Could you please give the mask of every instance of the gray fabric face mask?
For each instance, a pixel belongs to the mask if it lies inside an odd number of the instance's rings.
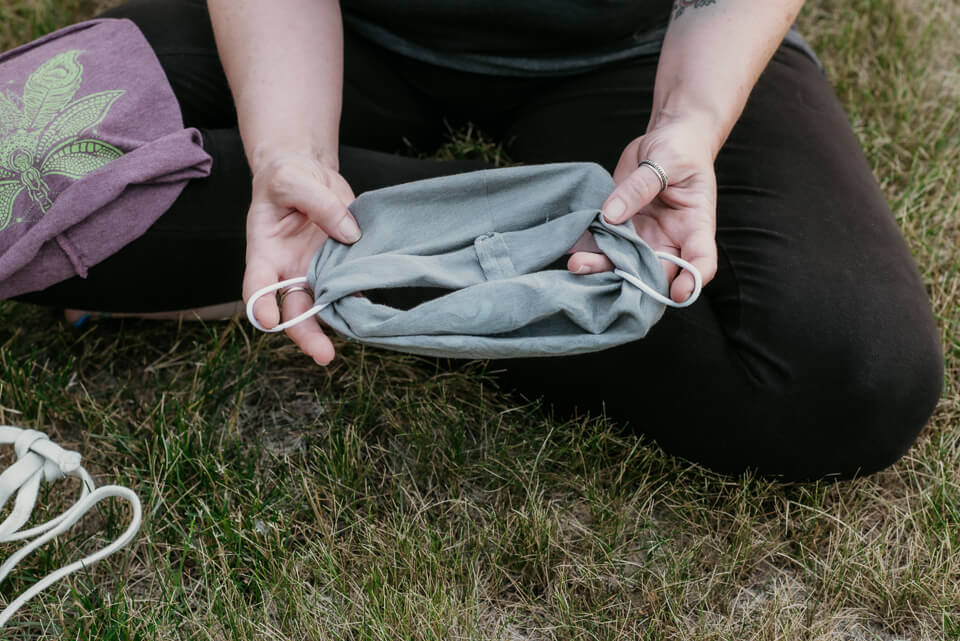
[[[316,314],[343,336],[379,347],[427,356],[482,359],[567,355],[596,351],[643,338],[668,306],[685,307],[697,300],[701,287],[700,275],[692,265],[672,255],[654,252],[636,233],[631,222],[613,226],[604,220],[599,210],[616,185],[601,166],[590,163],[563,163],[487,170],[419,181],[364,193],[349,206],[364,234],[353,246],[329,239],[314,257],[306,277],[287,280],[256,292],[247,303],[248,320],[261,331],[280,331]],[[305,281],[314,292],[316,306],[299,316],[268,330],[256,321],[252,308],[259,297]],[[550,266],[562,260],[586,230],[592,233],[599,248],[615,266],[615,271],[581,275]],[[376,290],[413,287],[441,288],[446,293],[405,310],[371,301]],[[689,299],[678,304],[666,297],[667,283],[659,259],[674,262],[694,275],[696,287]]]

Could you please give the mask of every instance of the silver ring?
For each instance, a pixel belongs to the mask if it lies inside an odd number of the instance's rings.
[[[645,165],[652,169],[656,173],[661,185],[660,192],[666,190],[669,184],[666,172],[659,164],[654,161],[648,159],[639,161],[638,168]]]
[[[297,291],[303,291],[313,296],[313,292],[308,288],[301,286],[292,286],[287,288],[286,288],[279,293],[278,301],[278,305],[282,308],[283,303],[286,297],[290,294]]]

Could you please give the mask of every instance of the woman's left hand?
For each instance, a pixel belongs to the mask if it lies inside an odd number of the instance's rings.
[[[696,121],[679,119],[653,127],[644,135],[630,142],[623,151],[613,176],[617,186],[603,206],[604,217],[611,223],[621,223],[631,218],[639,236],[656,251],[674,254],[691,263],[700,271],[704,285],[714,277],[717,267],[717,252],[715,240],[717,193],[713,151],[708,141],[712,139],[706,129]],[[603,254],[590,252],[583,243],[578,243],[568,263],[568,269],[576,273],[593,273],[614,268]],[[662,260],[670,286],[670,297],[677,302],[685,301],[694,290],[694,278],[685,271],[678,275],[678,266]],[[662,167],[668,178],[668,187],[661,191],[661,183],[657,173],[648,165],[638,165],[643,160],[652,160]]]

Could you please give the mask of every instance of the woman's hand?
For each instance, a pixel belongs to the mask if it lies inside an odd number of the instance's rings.
[[[617,187],[603,206],[604,217],[611,223],[621,223],[631,218],[639,236],[655,250],[676,255],[691,263],[700,271],[704,285],[715,276],[717,265],[717,252],[715,239],[717,194],[713,150],[705,141],[712,139],[706,127],[693,119],[678,119],[654,126],[644,135],[630,142],[623,152],[613,175]],[[576,273],[592,273],[613,269],[609,259],[598,253],[592,253],[586,245],[579,243],[568,262],[568,269]],[[678,266],[662,260],[670,286],[670,297],[677,302],[685,301],[694,290],[694,280],[691,274],[683,272],[678,275]],[[669,186],[662,192],[660,178],[653,169],[638,162],[646,159],[653,160],[663,168],[669,180]]]
[[[315,253],[330,236],[347,244],[358,241],[361,231],[346,206],[356,198],[349,185],[338,172],[333,162],[326,163],[307,153],[286,151],[279,153],[257,163],[260,168],[254,175],[251,205],[247,220],[246,269],[243,282],[243,297],[246,302],[255,291],[285,279],[304,276]],[[285,330],[292,340],[319,364],[327,365],[334,357],[334,347],[317,322],[304,322]],[[281,312],[274,297],[263,297],[256,304],[254,313],[261,324],[270,329],[280,322]],[[313,297],[304,292],[293,292],[284,299],[282,316],[288,320],[313,306]]]
[[[242,288],[245,301],[257,290],[289,277],[303,277],[314,254],[329,236],[348,243],[359,239],[359,230],[345,207],[355,199],[351,189],[339,174],[337,156],[343,80],[343,26],[338,0],[208,0],[207,4],[220,57],[233,95],[242,142],[254,176],[251,205],[247,221],[247,264]],[[335,351],[317,323],[309,321],[286,331],[302,350],[321,364],[330,363]],[[274,299],[262,298],[253,312],[264,327],[275,327],[281,313]],[[308,310],[313,298],[295,290],[284,298],[283,318]]]
[[[717,194],[714,159],[741,114],[754,85],[797,16],[804,0],[727,0],[723,2],[676,2],[660,55],[647,134],[627,144],[613,176],[617,186],[602,208],[606,219],[617,224],[631,218],[640,236],[655,250],[678,255],[698,268],[706,285],[717,273],[717,252],[715,239]],[[579,242],[567,264],[571,272],[588,273],[613,268],[608,259]],[[694,289],[693,277],[684,272],[677,276],[677,267],[665,263],[673,301],[684,301]],[[658,163],[665,171],[670,185],[661,194],[658,174],[648,166],[638,166],[643,159]]]

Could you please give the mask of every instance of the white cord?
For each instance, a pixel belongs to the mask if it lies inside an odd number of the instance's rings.
[[[616,268],[614,273],[641,290],[659,302],[670,307],[683,308],[693,304],[699,296],[702,288],[702,278],[698,270],[690,263],[676,256],[662,252],[655,252],[658,258],[671,262],[690,272],[694,279],[694,290],[685,301],[678,303],[669,298],[664,296],[635,276]]]
[[[14,541],[37,537],[12,554],[0,567],[0,583],[4,580],[18,563],[31,552],[70,528],[96,504],[105,498],[116,497],[127,501],[131,506],[133,514],[127,530],[111,544],[79,560],[51,573],[33,585],[8,605],[0,614],[0,627],[4,626],[21,606],[53,583],[112,554],[129,543],[138,532],[142,519],[141,504],[136,494],[128,488],[112,485],[96,489],[93,480],[80,464],[81,458],[77,452],[67,451],[54,443],[42,432],[10,426],[0,426],[0,444],[13,444],[18,460],[0,475],[0,510],[15,492],[16,496],[14,507],[10,514],[0,525],[0,542]],[[60,515],[29,530],[19,530],[27,522],[35,505],[41,480],[53,481],[65,476],[74,476],[82,480],[81,495],[75,504]]]
[[[264,295],[278,291],[289,286],[307,282],[307,277],[298,277],[285,280],[263,288],[257,291],[251,296],[246,305],[246,312],[248,319],[253,326],[261,331],[269,333],[275,333],[280,332],[301,322],[315,315],[327,307],[330,303],[320,304],[315,306],[292,319],[279,324],[271,329],[267,329],[259,323],[254,314],[254,307],[256,302]]]

